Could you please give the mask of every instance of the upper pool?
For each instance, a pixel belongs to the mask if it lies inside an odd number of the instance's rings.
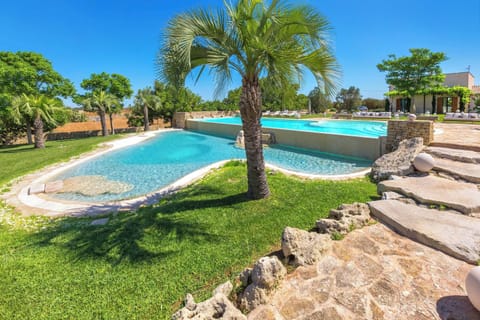
[[[245,159],[245,151],[236,147],[233,139],[185,131],[161,132],[155,137],[138,144],[104,154],[74,167],[55,176],[49,181],[62,180],[74,177],[80,177],[78,181],[87,180],[84,176],[101,176],[113,182],[129,186],[124,192],[117,194],[110,193],[93,196],[87,196],[75,193],[60,193],[52,196],[67,200],[94,202],[101,202],[133,198],[153,192],[167,186],[192,172],[217,162],[230,159]],[[359,158],[342,156],[318,151],[302,149],[281,145],[276,145],[264,149],[264,153],[266,162],[281,168],[302,173],[322,175],[339,175],[353,173],[364,170],[371,165],[371,161]]]
[[[334,134],[355,136],[364,137],[376,138],[387,135],[387,126],[386,122],[378,121],[348,120],[297,120],[289,119],[267,118],[262,118],[261,123],[264,128],[283,129],[302,131],[316,132]],[[206,122],[241,125],[241,117],[225,117],[223,118],[212,118],[197,120]]]

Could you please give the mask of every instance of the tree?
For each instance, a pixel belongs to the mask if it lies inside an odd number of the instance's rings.
[[[35,132],[34,136],[35,138],[35,148],[45,148],[44,133],[44,123],[55,124],[55,120],[53,114],[57,111],[64,109],[63,104],[59,99],[51,98],[44,95],[32,96],[28,96],[23,94],[14,98],[12,102],[13,110],[16,119],[23,119],[27,117],[32,118]]]
[[[149,110],[157,111],[162,107],[162,102],[159,96],[155,95],[155,91],[153,91],[151,87],[147,87],[147,88],[139,90],[136,95],[134,101],[134,107],[142,111],[143,115],[143,119],[144,131],[148,131],[150,130],[149,126],[150,122],[149,115]]]
[[[319,87],[315,87],[308,95],[308,99],[310,100],[311,110],[315,113],[319,113],[324,112],[328,109],[332,107],[332,103],[330,99],[322,93],[321,89]]]
[[[386,108],[385,103],[386,105],[385,99],[366,98],[361,102],[362,105],[368,107],[369,110],[383,110]]]
[[[239,105],[244,133],[247,164],[248,187],[247,196],[252,199],[267,198],[270,192],[267,184],[261,138],[262,95],[259,77],[264,74],[280,86],[294,79],[299,79],[305,70],[310,69],[319,82],[321,80],[327,92],[332,92],[334,87],[333,81],[338,70],[337,63],[328,46],[326,38],[329,27],[327,20],[312,7],[294,4],[288,4],[284,1],[238,0],[236,4],[225,3],[225,10],[221,9],[214,12],[200,9],[176,16],[168,24],[160,51],[158,63],[161,77],[178,87],[183,86],[185,78],[190,72],[198,67],[199,77],[207,66],[216,76],[216,91],[217,95],[232,78],[233,71],[242,77],[242,89]]]
[[[31,128],[34,120],[27,117],[23,118],[23,122],[19,124],[12,120],[11,107],[14,97],[18,97],[24,94],[30,96],[38,96],[43,95],[50,98],[59,97],[69,97],[74,95],[75,91],[73,84],[54,70],[50,61],[38,53],[32,52],[10,52],[0,51],[0,116],[2,119],[2,124],[0,131],[4,137],[10,137],[6,141],[25,132],[27,133],[27,140],[30,145],[32,141]]]
[[[103,72],[99,74],[91,74],[90,78],[83,80],[80,85],[84,90],[90,91],[85,94],[77,97],[74,101],[81,104],[83,99],[87,101],[96,93],[96,97],[95,99],[100,97],[100,92],[104,92],[104,93],[115,97],[115,103],[111,104],[103,104],[103,112],[109,115],[111,131],[114,135],[113,114],[120,112],[123,108],[123,100],[126,98],[130,98],[133,92],[129,79],[122,75],[118,74],[110,74]],[[102,133],[104,128],[102,122]]]
[[[377,65],[378,70],[382,72],[386,72],[386,80],[387,84],[394,86],[396,91],[404,93],[407,97],[412,99],[413,103],[410,110],[415,114],[416,110],[414,100],[414,96],[418,94],[425,94],[426,90],[432,88],[439,87],[443,81],[445,77],[441,69],[439,64],[447,59],[446,55],[441,52],[431,52],[429,49],[421,48],[419,49],[409,49],[411,55],[397,58],[395,54],[390,54],[388,59]]]
[[[362,98],[360,94],[360,89],[353,86],[351,86],[347,89],[342,88],[336,98],[336,102],[337,102],[339,108],[345,110],[352,111],[357,107],[361,105],[362,99],[361,101]]]
[[[106,122],[106,116],[107,110],[111,110],[115,106],[120,104],[117,97],[112,94],[105,92],[107,91],[99,90],[101,91],[96,91],[86,96],[84,96],[82,100],[76,101],[83,105],[84,109],[87,111],[95,111],[99,114],[102,130],[102,136],[108,136],[108,132]]]

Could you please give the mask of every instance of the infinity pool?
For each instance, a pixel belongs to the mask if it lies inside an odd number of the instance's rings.
[[[279,119],[272,118],[262,118],[261,120],[262,126],[266,128],[283,129],[302,131],[318,132],[325,133],[366,137],[371,137],[376,138],[380,136],[386,136],[387,132],[387,126],[386,122],[379,121],[345,120],[315,120],[317,121],[307,120]],[[215,123],[230,124],[241,125],[241,117],[226,117],[224,118],[213,118],[198,120],[196,121],[201,121]]]
[[[108,153],[76,166],[51,179],[51,181],[81,176],[101,176],[113,181],[128,184],[132,189],[119,194],[105,194],[97,196],[86,196],[75,193],[57,193],[53,197],[69,200],[92,202],[101,202],[138,197],[160,189],[172,183],[190,173],[206,166],[222,160],[233,159],[245,159],[245,151],[236,147],[232,139],[185,131],[172,131],[161,133],[157,136],[136,145]],[[280,145],[264,148],[266,162],[282,168],[303,173],[323,175],[336,175],[354,173],[365,169],[371,165],[370,161],[363,159],[341,156],[310,150],[301,149]]]

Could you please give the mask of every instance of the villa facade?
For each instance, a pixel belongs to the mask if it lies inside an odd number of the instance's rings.
[[[414,104],[416,108],[415,113],[434,113],[441,114],[460,111],[464,111],[467,112],[475,108],[474,96],[471,97],[469,104],[464,107],[464,110],[461,110],[460,98],[457,96],[451,96],[444,94],[438,94],[434,96],[430,94],[431,95],[416,95],[413,100],[405,97],[397,96],[391,96],[390,98],[391,112],[413,112],[410,107]],[[460,72],[458,73],[449,73],[445,74],[445,79],[443,85],[447,87],[461,86],[470,89],[474,95],[480,94],[480,85],[475,85],[475,79],[472,73],[468,72]],[[391,92],[394,88],[390,87]],[[432,102],[435,98],[435,104]]]

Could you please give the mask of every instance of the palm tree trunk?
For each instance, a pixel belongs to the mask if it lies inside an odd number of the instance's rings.
[[[33,144],[32,135],[31,124],[29,119],[26,119],[26,127],[27,143],[30,144],[28,145]]]
[[[143,110],[144,118],[144,130],[145,132],[150,130],[149,127],[148,109],[148,108],[145,104]]]
[[[43,131],[43,122],[41,118],[42,117],[36,117],[34,121],[34,127],[35,131],[34,135],[35,139],[35,148],[45,148],[45,145]]]
[[[110,126],[111,130],[111,134],[114,135],[115,133],[113,121],[113,114],[111,113],[109,113]]]
[[[100,109],[99,114],[101,123],[102,131],[102,135],[104,136],[108,136],[108,132],[107,128],[106,123],[105,111],[101,110]]]
[[[245,149],[247,161],[248,181],[248,186],[247,197],[251,199],[260,199],[268,197],[270,193],[266,178],[262,142],[261,135],[262,133],[260,121],[261,115],[261,90],[257,76],[253,79],[244,78],[242,81],[242,90],[240,100],[240,109],[245,139]]]

